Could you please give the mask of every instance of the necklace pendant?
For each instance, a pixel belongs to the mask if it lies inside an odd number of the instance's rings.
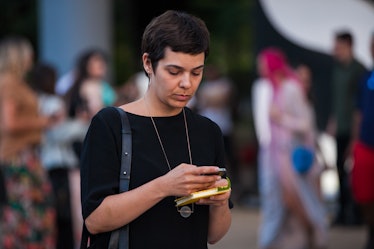
[[[170,172],[172,170],[164,147],[161,138],[154,120],[152,116],[150,115],[149,115],[153,126],[155,131],[160,145],[165,158],[167,164]],[[190,164],[192,164],[192,158],[190,144],[187,122],[186,117],[185,110],[183,107],[182,111],[183,110],[184,123],[186,134],[188,152],[189,154]],[[194,205],[192,202],[192,209],[188,206],[184,206],[180,208],[178,207],[177,206],[177,211],[179,212],[182,217],[187,218],[194,212]],[[146,106],[146,108],[149,114],[149,111],[147,105]],[[144,98],[145,105],[146,103],[145,99]]]
[[[188,206],[184,206],[179,209],[178,210],[178,211],[182,217],[187,218],[193,213],[193,209],[192,211],[191,208]]]

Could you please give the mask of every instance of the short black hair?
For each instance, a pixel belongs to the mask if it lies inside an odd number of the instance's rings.
[[[350,31],[344,30],[336,32],[335,37],[337,40],[345,42],[351,46],[353,46],[353,41],[354,43],[353,36]]]
[[[197,17],[181,11],[169,10],[162,14],[152,19],[152,20],[147,26],[143,34],[141,49],[142,54],[148,53],[154,70],[157,67],[158,61],[164,57],[165,48],[168,47],[175,52],[181,52],[195,55],[204,52],[206,59],[209,53],[210,34],[204,21]]]

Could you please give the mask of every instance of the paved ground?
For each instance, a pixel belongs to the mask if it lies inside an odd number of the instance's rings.
[[[228,233],[221,241],[214,245],[209,246],[209,249],[257,249],[257,232],[259,221],[259,210],[256,208],[245,208],[236,206],[233,210],[233,218],[232,225]],[[329,232],[329,245],[328,249],[359,249],[363,248],[365,237],[365,232],[363,227],[332,227]]]

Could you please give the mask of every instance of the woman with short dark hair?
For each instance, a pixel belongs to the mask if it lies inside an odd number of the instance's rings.
[[[90,248],[108,248],[111,232],[125,225],[129,226],[129,248],[182,248],[207,249],[207,243],[214,243],[220,240],[228,231],[231,221],[231,214],[229,204],[230,191],[199,200],[195,203],[177,207],[175,202],[176,198],[189,195],[194,192],[206,189],[228,186],[228,180],[218,175],[206,175],[218,173],[219,167],[224,167],[224,150],[222,134],[218,126],[210,120],[191,111],[186,105],[193,96],[201,81],[206,57],[209,51],[209,31],[202,20],[186,13],[175,11],[168,11],[153,19],[144,31],[142,46],[142,60],[144,70],[149,79],[148,89],[143,98],[119,107],[127,113],[132,135],[132,158],[129,191],[118,194],[121,157],[121,125],[119,112],[112,107],[106,107],[93,118],[83,148],[81,166],[82,200],[83,218],[90,237]]]

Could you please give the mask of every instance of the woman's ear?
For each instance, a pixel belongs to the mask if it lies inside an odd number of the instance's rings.
[[[149,54],[148,53],[144,53],[142,57],[143,65],[144,70],[145,70],[148,75],[151,73],[152,73],[152,66],[151,61],[149,57]]]

